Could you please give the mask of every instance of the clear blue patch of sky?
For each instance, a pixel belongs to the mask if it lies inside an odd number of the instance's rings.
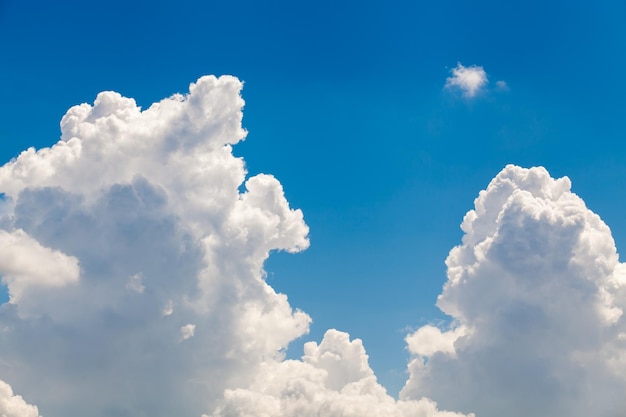
[[[545,165],[554,176],[570,176],[574,190],[611,226],[619,248],[626,247],[625,189],[624,98],[626,91],[626,7],[623,2],[543,1],[414,1],[220,2],[180,1],[34,2],[0,1],[0,110],[0,157],[4,162],[29,146],[50,146],[58,139],[60,118],[71,105],[92,101],[100,90],[117,90],[145,107],[168,95],[187,90],[188,83],[205,74],[234,74],[245,81],[244,125],[249,131],[248,139],[233,150],[245,158],[250,173],[272,173],[279,178],[293,207],[301,208],[311,229],[311,248],[299,255],[273,254],[266,266],[270,284],[288,295],[292,305],[309,313],[314,319],[309,339],[319,340],[326,328],[334,327],[362,338],[379,379],[395,394],[404,380],[403,370],[407,359],[402,340],[407,328],[442,319],[434,304],[445,279],[445,256],[461,240],[460,221],[478,193],[505,164]],[[491,79],[487,91],[470,101],[443,88],[450,69],[458,63],[483,66]],[[497,80],[505,80],[510,91],[495,91]],[[288,354],[299,356],[301,344],[296,343]]]

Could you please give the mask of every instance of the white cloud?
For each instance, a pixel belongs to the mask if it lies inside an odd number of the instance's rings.
[[[180,332],[182,340],[186,340],[194,336],[196,327],[194,324],[186,324],[180,328]]]
[[[35,403],[46,417],[74,415],[105,416],[167,416],[368,417],[461,417],[440,408],[487,417],[541,415],[615,415],[626,407],[622,399],[626,377],[626,266],[619,263],[609,228],[570,191],[569,179],[554,180],[541,168],[529,170],[509,166],[481,193],[463,222],[464,242],[448,256],[448,281],[437,305],[454,319],[449,329],[427,326],[408,336],[410,378],[399,401],[390,397],[376,380],[361,342],[335,330],[328,331],[321,343],[307,343],[302,360],[283,360],[287,344],[308,332],[311,319],[265,282],[264,263],[272,250],[295,252],[308,248],[308,229],[301,211],[290,208],[279,181],[270,175],[247,176],[243,159],[233,156],[232,145],[243,139],[241,83],[233,77],[203,77],[190,86],[190,94],[172,96],[141,112],[133,100],[112,92],[100,93],[93,106],[85,104],[71,108],[62,120],[62,139],[51,148],[26,151],[0,168],[0,193],[4,193],[0,215],[0,272],[11,293],[11,301],[0,306],[0,376],[18,392]],[[0,403],[20,406],[27,417],[40,413],[0,382]]]
[[[426,326],[407,338],[409,349],[415,356],[410,365],[411,377],[401,394],[401,398],[431,397],[444,407],[462,411],[473,410],[480,417],[546,415],[566,415],[572,417],[621,415],[626,408],[626,344],[620,336],[626,329],[626,320],[623,313],[626,306],[626,267],[620,263],[609,228],[571,191],[569,178],[552,179],[544,168],[524,169],[508,165],[475,200],[475,208],[467,213],[463,222],[463,243],[451,251],[447,261],[448,279],[437,305],[455,320],[453,329],[446,332]]]
[[[0,218],[0,265],[13,299],[0,307],[0,375],[15,389],[35,402],[45,417],[76,415],[103,417],[233,415],[244,409],[252,415],[360,415],[380,415],[422,417],[459,417],[454,413],[439,412],[434,401],[397,401],[387,395],[374,376],[360,341],[349,341],[347,334],[330,331],[320,345],[309,343],[302,361],[282,361],[288,343],[308,332],[311,319],[306,313],[291,308],[285,295],[276,293],[264,280],[263,264],[273,249],[296,253],[308,247],[308,230],[301,211],[290,208],[279,181],[269,174],[247,177],[243,160],[234,156],[230,147],[243,139],[241,84],[235,77],[203,77],[191,85],[189,95],[174,95],[141,112],[134,101],[111,91],[99,94],[93,106],[84,104],[71,108],[62,119],[62,139],[51,148],[29,149],[0,168],[0,192],[5,193]],[[304,397],[284,397],[289,390],[303,390]],[[280,412],[274,407],[283,403],[290,408]]]
[[[0,273],[2,277],[2,282],[7,285],[12,303],[18,303],[28,290],[39,287],[60,287],[77,282],[79,275],[79,266],[76,258],[65,254],[60,251],[51,249],[42,245],[21,229],[17,228],[9,231],[0,229]]]
[[[407,346],[410,352],[421,357],[428,357],[438,352],[450,355],[456,355],[454,344],[457,340],[467,334],[467,328],[460,326],[447,332],[443,332],[437,327],[430,325],[426,325],[406,337]]]
[[[22,397],[18,395],[14,395],[10,386],[0,379],[0,416],[5,417],[40,417],[37,407],[26,403]]]
[[[384,389],[377,381],[368,363],[368,359],[360,339],[350,341],[348,334],[334,330],[328,330],[319,346],[313,342],[305,343],[305,354],[301,360],[271,361],[263,363],[250,387],[227,390],[224,399],[211,417],[271,416],[276,417],[313,417],[318,416],[333,417],[462,417],[461,414],[437,410],[437,404],[425,398],[419,400],[398,401],[389,396]]]
[[[162,315],[165,316],[163,317],[172,315],[174,311],[174,305],[172,300],[168,300],[162,310]]]
[[[447,78],[446,81],[445,88],[452,89],[460,89],[465,97],[470,98],[475,97],[488,83],[488,77],[482,66],[475,66],[465,67],[459,62],[456,67],[451,70],[452,76]]]
[[[279,356],[290,341],[306,333],[311,319],[303,312],[293,310],[284,295],[278,294],[264,281],[263,265],[271,250],[300,251],[308,246],[308,230],[301,211],[290,208],[279,182],[269,174],[247,177],[243,160],[233,155],[231,147],[247,135],[241,126],[243,101],[239,94],[242,84],[235,77],[208,77],[191,84],[188,95],[174,95],[141,112],[134,101],[111,91],[99,94],[93,106],[85,104],[73,107],[62,117],[62,139],[51,148],[27,150],[0,168],[0,192],[5,194],[0,222],[0,270],[13,298],[0,307],[0,376],[17,391],[35,402],[45,417],[74,415],[107,416],[197,416],[213,410],[225,388],[240,386],[251,379],[262,362]]]

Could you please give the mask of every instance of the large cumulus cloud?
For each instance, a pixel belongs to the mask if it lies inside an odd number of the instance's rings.
[[[71,108],[61,121],[62,137],[53,147],[39,150],[29,149],[0,168],[0,190],[3,194],[0,224],[0,273],[11,299],[0,307],[0,375],[17,392],[36,402],[45,417],[73,415],[108,416],[196,416],[211,410],[225,388],[247,381],[262,361],[279,356],[290,341],[307,332],[310,319],[304,312],[292,310],[285,295],[277,294],[264,280],[263,263],[272,250],[299,251],[308,247],[308,230],[301,211],[289,208],[280,183],[269,174],[247,178],[243,160],[234,156],[230,147],[243,139],[241,82],[233,77],[204,77],[191,85],[189,94],[172,96],[143,111],[131,100],[111,91],[99,94],[93,105],[84,104]]]
[[[241,84],[236,78],[207,76],[190,85],[189,94],[169,97],[142,111],[133,100],[112,92],[99,93],[93,105],[83,104],[71,108],[61,121],[62,138],[51,148],[27,150],[0,168],[0,274],[11,298],[0,307],[0,377],[0,406],[8,416],[37,416],[39,411],[13,394],[13,390],[36,403],[45,417],[76,415],[128,417],[215,416],[341,416],[456,417],[461,415],[438,412],[435,402],[425,399],[396,402],[376,381],[360,341],[350,341],[347,334],[330,330],[320,345],[309,343],[302,361],[282,361],[287,343],[308,332],[310,317],[291,307],[285,295],[276,293],[265,281],[264,262],[273,250],[297,252],[308,247],[308,230],[301,211],[290,208],[279,182],[272,175],[247,176],[243,159],[233,156],[232,146],[243,139]]]
[[[410,379],[400,395],[405,398],[427,395],[448,408],[474,411],[481,417],[518,416],[622,416],[626,408],[626,269],[619,261],[610,229],[571,190],[569,178],[552,179],[544,168],[524,169],[508,165],[476,199],[474,210],[469,211],[463,221],[463,243],[451,251],[447,260],[448,278],[437,305],[454,319],[449,330],[426,325],[407,337],[408,346],[414,357],[410,365]]]
[[[619,262],[609,228],[571,192],[568,178],[553,180],[543,168],[506,167],[481,194],[463,221],[464,241],[447,257],[448,279],[437,305],[454,319],[449,329],[426,325],[407,337],[410,376],[399,401],[389,396],[373,374],[362,343],[337,330],[329,330],[320,343],[309,342],[300,360],[284,360],[284,350],[291,341],[307,333],[311,319],[265,282],[264,262],[273,250],[296,252],[308,248],[308,230],[301,211],[290,208],[279,181],[269,174],[248,176],[243,159],[233,156],[232,146],[243,140],[241,82],[233,77],[208,77],[191,84],[189,94],[172,96],[142,111],[133,100],[110,91],[99,94],[93,105],[73,106],[61,120],[62,138],[51,148],[29,149],[0,168],[0,275],[11,299],[0,306],[0,414],[10,417],[124,416],[299,417],[441,417],[482,416],[619,416],[626,407],[623,397],[626,387],[626,267]]]

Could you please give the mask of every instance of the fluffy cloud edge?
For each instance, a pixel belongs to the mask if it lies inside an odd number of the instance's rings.
[[[435,402],[427,398],[403,400],[397,400],[387,394],[385,388],[379,384],[368,362],[368,357],[360,339],[351,340],[348,333],[330,329],[325,334],[320,344],[309,342],[304,345],[304,354],[300,360],[289,360],[265,362],[261,367],[251,385],[246,388],[229,389],[225,391],[223,400],[212,414],[206,414],[202,417],[246,417],[250,416],[267,417],[377,417],[381,416],[396,417],[474,417],[473,413],[465,414],[440,410]]]
[[[460,62],[456,67],[451,70],[452,76],[447,78],[444,88],[453,90],[457,89],[461,91],[464,97],[470,99],[475,97],[484,90],[489,81],[486,72],[482,66],[473,65],[468,67],[463,66]]]
[[[11,294],[11,302],[0,307],[0,375],[21,394],[34,399],[45,416],[74,414],[115,415],[199,415],[216,404],[225,388],[246,384],[262,361],[280,357],[289,342],[308,332],[311,317],[289,305],[287,297],[274,291],[265,280],[264,262],[274,250],[296,253],[309,247],[308,229],[301,210],[291,208],[279,181],[270,174],[248,175],[243,158],[234,156],[232,146],[244,139],[242,82],[232,76],[205,76],[190,84],[189,93],[165,98],[142,111],[133,100],[114,92],[99,93],[93,105],[83,104],[70,108],[61,121],[61,139],[50,148],[29,149],[0,167],[0,244],[10,248],[0,253],[0,272]],[[154,390],[169,393],[154,399]]]
[[[44,246],[21,229],[17,229],[10,231],[0,229],[0,275],[2,275],[2,281],[8,288],[11,303],[18,303],[29,289],[40,287],[61,287],[77,282],[80,275],[79,263],[76,257],[67,255],[58,250],[54,250]],[[33,258],[37,258],[37,262],[32,262]]]
[[[37,406],[29,404],[19,395],[13,393],[11,386],[0,379],[0,416],[5,417],[40,417]]]
[[[464,233],[462,244],[452,249],[446,261],[448,279],[437,302],[438,307],[452,319],[452,326],[445,331],[428,324],[407,336],[407,346],[413,357],[409,365],[410,376],[399,398],[427,396],[446,408],[464,411],[470,409],[483,417],[541,415],[565,415],[580,417],[592,414],[608,416],[626,408],[626,400],[619,400],[626,387],[626,320],[623,313],[626,308],[625,266],[619,260],[610,229],[571,189],[571,181],[566,177],[553,179],[544,167],[523,168],[509,164],[479,194],[472,209],[465,216],[461,227]]]

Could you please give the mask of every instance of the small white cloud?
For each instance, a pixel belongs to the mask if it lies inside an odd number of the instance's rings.
[[[180,328],[180,332],[182,340],[186,340],[194,336],[195,334],[196,325],[194,324],[186,324]]]
[[[482,66],[474,66],[466,67],[459,63],[452,71],[452,77],[448,77],[446,80],[445,88],[456,88],[460,89],[465,97],[471,98],[477,95],[488,83],[487,75]]]
[[[426,325],[406,337],[407,347],[412,354],[418,355],[423,357],[427,357],[431,356],[435,353],[440,352],[455,356],[456,353],[454,344],[458,339],[467,333],[467,329],[462,326],[456,328],[445,332],[434,326],[430,325]]]
[[[139,293],[143,293],[145,289],[145,286],[143,284],[143,276],[140,272],[131,276],[126,286],[126,288],[132,291]]]
[[[168,300],[162,310],[162,315],[165,316],[163,317],[172,315],[174,311],[174,304],[172,300]]]
[[[510,89],[506,82],[502,80],[500,80],[496,82],[496,89],[499,91],[509,91]]]

